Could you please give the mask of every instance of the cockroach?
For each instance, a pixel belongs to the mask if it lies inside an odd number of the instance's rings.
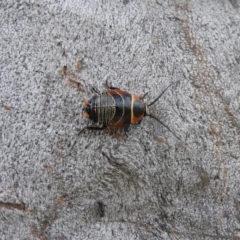
[[[169,127],[152,114],[149,114],[148,107],[152,105],[159,100],[164,93],[174,84],[172,83],[154,100],[148,104],[147,104],[142,101],[147,94],[144,94],[141,98],[141,96],[127,92],[118,88],[106,86],[109,88],[106,91],[100,92],[94,89],[96,93],[91,99],[83,101],[83,116],[87,117],[95,123],[95,125],[87,126],[82,129],[80,133],[85,129],[99,130],[103,130],[107,128],[118,128],[127,127],[131,124],[140,124],[143,118],[147,116],[154,119],[170,131],[176,138],[180,139],[175,133],[171,131]]]

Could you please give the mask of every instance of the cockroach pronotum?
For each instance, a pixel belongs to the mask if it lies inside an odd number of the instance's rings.
[[[83,128],[80,132],[81,132],[85,129],[99,130],[103,130],[107,128],[118,128],[127,127],[131,124],[140,124],[143,117],[148,116],[156,120],[170,131],[176,138],[180,139],[175,133],[171,131],[169,127],[152,114],[149,114],[148,107],[152,105],[159,100],[162,95],[168,90],[173,83],[172,83],[154,100],[148,104],[144,103],[143,100],[146,95],[145,93],[142,97],[114,87],[108,87],[107,91],[101,92],[94,90],[96,93],[91,99],[83,101],[83,113],[84,117],[87,117],[95,123],[95,125],[87,126]]]

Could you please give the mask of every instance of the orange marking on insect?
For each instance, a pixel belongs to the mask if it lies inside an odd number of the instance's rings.
[[[88,105],[89,104],[88,100],[84,99],[83,102],[84,105]]]
[[[84,112],[83,115],[85,117],[89,117],[89,114],[86,112]]]

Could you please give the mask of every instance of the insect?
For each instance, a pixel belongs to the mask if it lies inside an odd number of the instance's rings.
[[[149,113],[148,107],[152,105],[159,100],[164,93],[174,84],[172,83],[154,100],[148,104],[144,103],[143,100],[147,93],[141,96],[127,92],[118,88],[106,86],[109,88],[106,91],[100,92],[94,89],[96,93],[91,99],[83,101],[83,116],[87,117],[95,123],[94,125],[84,127],[80,132],[81,132],[85,129],[99,130],[103,130],[107,128],[116,128],[127,127],[131,124],[140,124],[143,118],[147,116],[153,118],[169,130],[175,137],[179,139],[175,134],[175,133],[171,131],[169,127],[153,115]]]

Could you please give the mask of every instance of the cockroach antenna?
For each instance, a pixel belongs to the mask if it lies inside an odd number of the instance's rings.
[[[161,121],[155,116],[151,114],[146,113],[145,117],[146,116],[150,116],[148,117],[155,119],[157,121],[171,132],[178,140],[182,141],[168,126]],[[148,107],[152,105],[158,101],[162,96],[174,83],[171,83],[158,97],[149,104],[146,106]]]
[[[155,119],[157,121],[171,132],[178,140],[182,141],[171,129],[156,117],[154,115],[146,114],[146,116],[150,116],[148,117]]]
[[[164,93],[175,83],[172,83],[160,94],[154,101],[147,105],[148,107],[152,105],[159,100]]]

